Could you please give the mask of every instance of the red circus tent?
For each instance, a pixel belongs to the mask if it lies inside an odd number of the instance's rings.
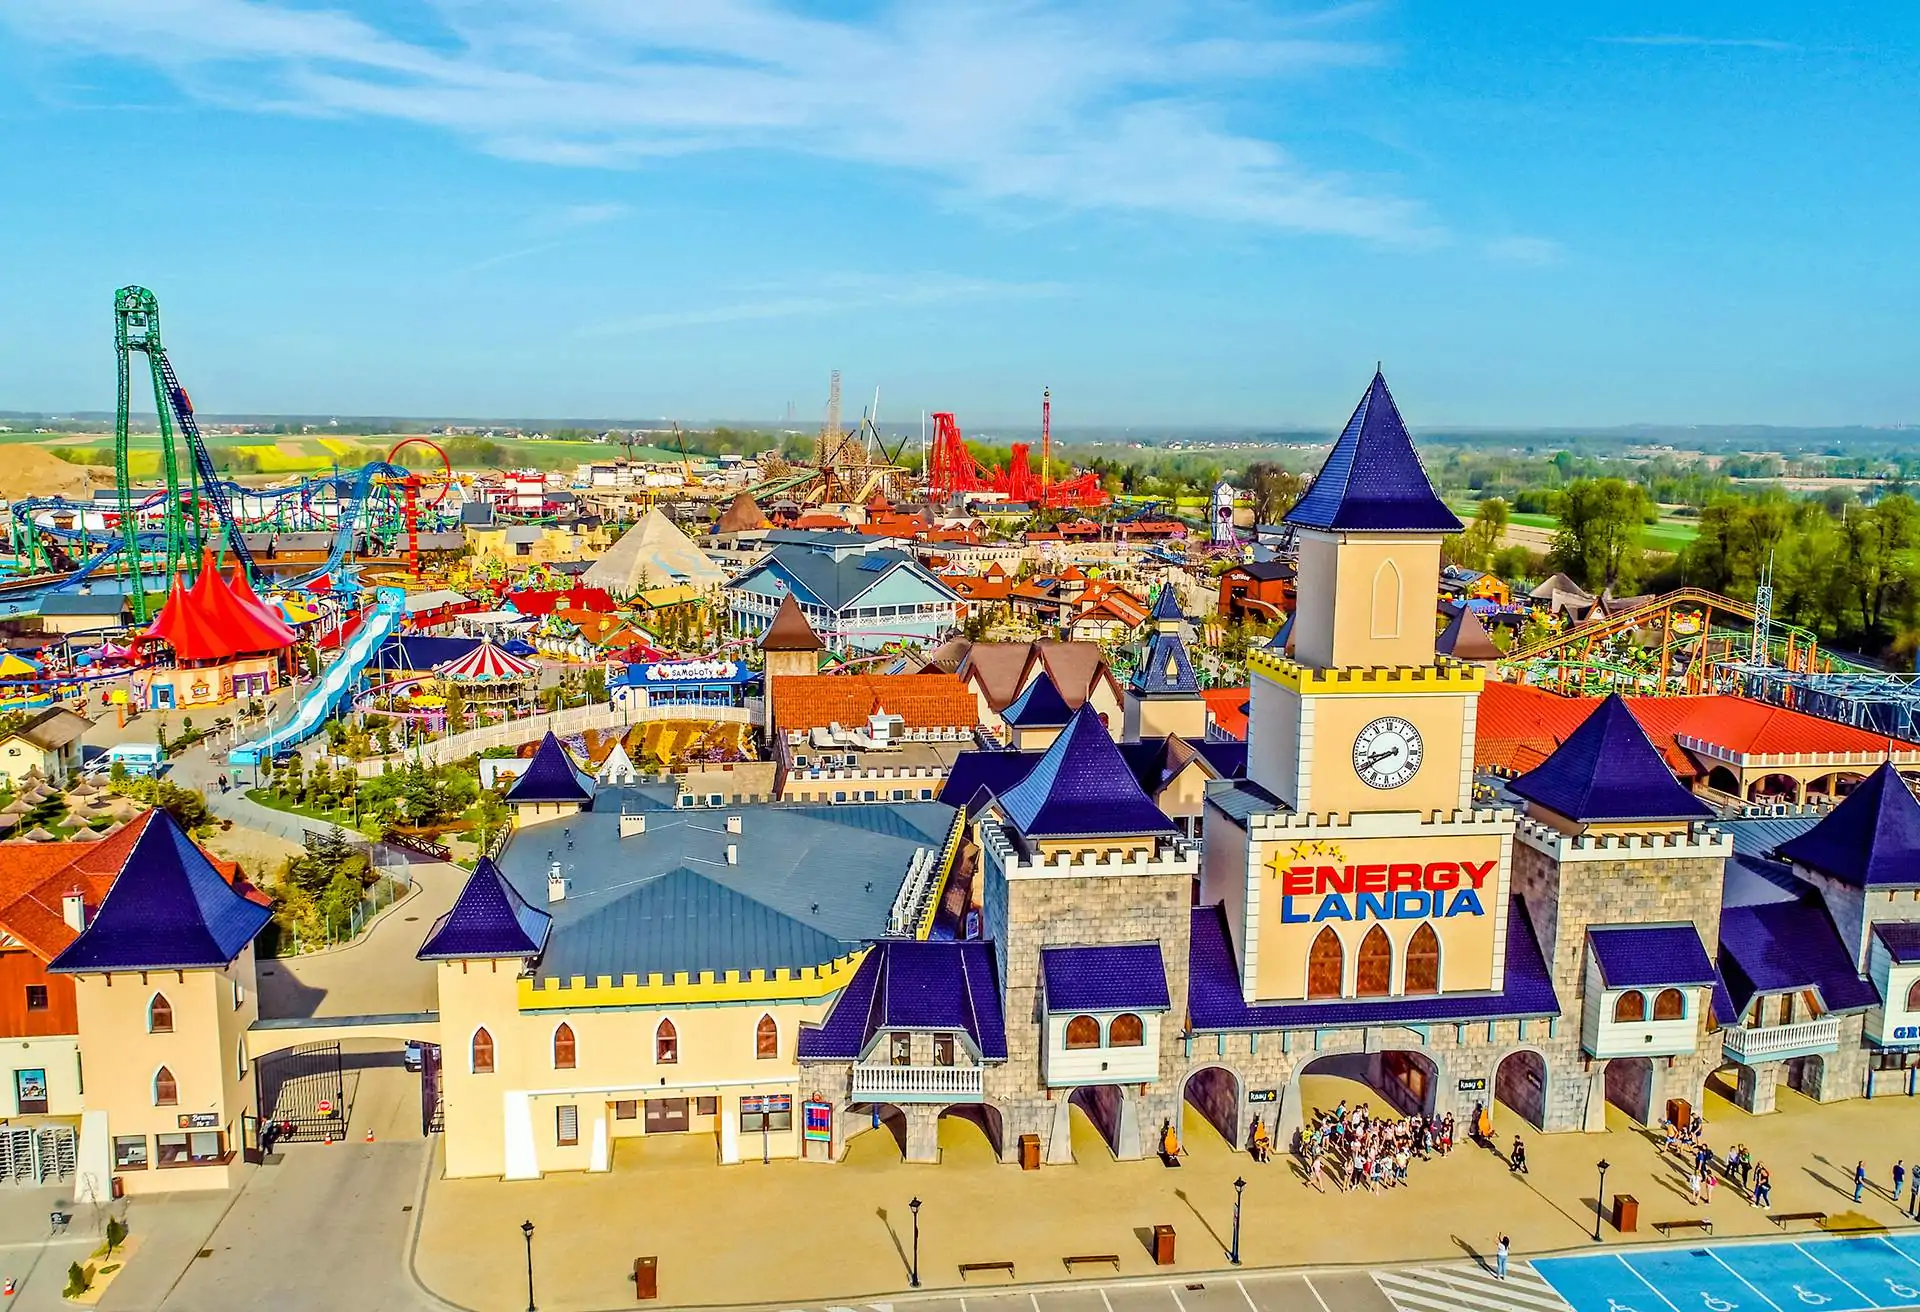
[[[181,661],[228,660],[236,656],[281,651],[295,644],[296,636],[279,616],[271,613],[242,581],[240,596],[214,566],[211,551],[203,553],[201,567],[191,588],[184,587],[177,573],[172,581],[167,601],[141,640],[166,642]]]

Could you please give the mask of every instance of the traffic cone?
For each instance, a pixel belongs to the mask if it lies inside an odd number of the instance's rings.
[[[0,1296],[12,1297],[16,1291],[16,1282],[14,1278],[9,1277],[5,1281],[3,1287],[0,1287]]]
[[[366,1132],[365,1139],[366,1142],[371,1143],[375,1141],[375,1133],[370,1129]]]

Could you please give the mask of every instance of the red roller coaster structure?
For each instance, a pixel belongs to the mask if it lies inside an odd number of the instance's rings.
[[[993,493],[1013,501],[1051,508],[1103,506],[1111,499],[1101,486],[1098,473],[1086,473],[1061,481],[1052,481],[1031,466],[1029,442],[1011,444],[1007,469],[982,464],[967,446],[953,412],[936,412],[933,416],[935,428],[927,469],[930,495],[939,502],[970,494]]]

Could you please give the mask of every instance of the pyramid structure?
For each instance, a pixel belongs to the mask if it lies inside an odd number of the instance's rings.
[[[725,580],[725,572],[705,555],[676,525],[657,509],[652,509],[581,576],[583,586],[599,587],[620,596],[630,596],[648,589],[686,583],[703,591],[720,586]]]

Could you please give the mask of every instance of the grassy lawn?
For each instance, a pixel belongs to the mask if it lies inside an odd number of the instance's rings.
[[[1650,551],[1677,553],[1698,536],[1697,522],[1689,519],[1663,517],[1655,523],[1643,527],[1639,535],[1639,544]],[[1557,530],[1560,524],[1555,516],[1543,513],[1515,511],[1508,514],[1511,524],[1547,531]],[[1475,510],[1475,501],[1460,499],[1449,503],[1451,508],[1465,520],[1471,520]]]
[[[244,794],[249,800],[267,808],[288,814],[336,825],[349,831],[355,828],[353,808],[324,810],[292,802],[269,790],[263,789],[251,789]]]

